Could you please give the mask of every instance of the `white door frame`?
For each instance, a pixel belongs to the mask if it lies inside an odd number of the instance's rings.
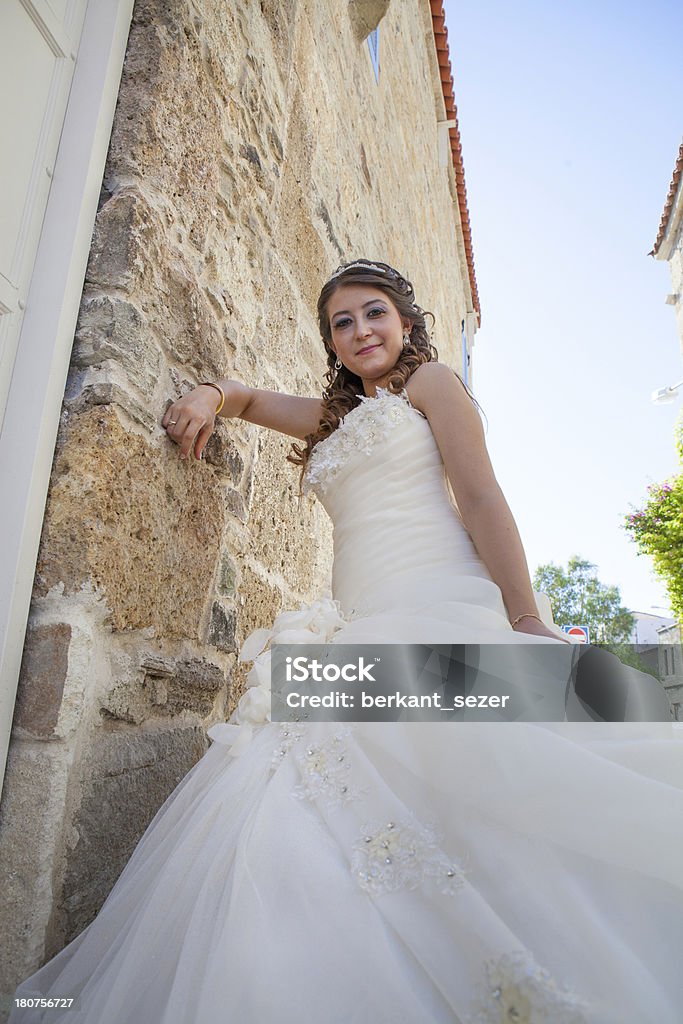
[[[4,776],[20,666],[56,438],[70,358],[132,16],[134,0],[89,0],[79,47],[69,99],[28,296],[0,440],[0,479],[2,483],[2,570],[0,574],[0,787]]]

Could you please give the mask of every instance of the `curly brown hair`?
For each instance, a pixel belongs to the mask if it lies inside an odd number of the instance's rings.
[[[320,332],[327,356],[327,369],[324,376],[327,385],[322,395],[323,405],[319,427],[306,437],[304,446],[294,443],[287,460],[302,467],[300,480],[302,484],[307,465],[315,444],[333,434],[344,416],[361,402],[360,396],[364,391],[362,380],[344,366],[339,370],[335,369],[336,355],[331,346],[331,327],[327,309],[330,298],[340,287],[351,284],[367,284],[381,290],[394,305],[402,319],[410,322],[409,335],[410,343],[404,346],[387,382],[387,390],[399,395],[414,371],[425,362],[438,361],[438,353],[427,332],[426,317],[432,317],[432,327],[436,321],[433,314],[422,309],[416,302],[412,283],[393,267],[379,261],[357,259],[340,265],[321,290],[317,305],[317,313]],[[460,375],[455,373],[473,402],[479,405]]]

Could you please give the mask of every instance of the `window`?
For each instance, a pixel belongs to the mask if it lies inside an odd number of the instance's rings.
[[[465,328],[465,320],[461,320],[461,327],[462,351],[462,377],[466,385],[469,385],[469,370],[470,358],[468,349],[466,329]]]
[[[377,83],[379,78],[379,25],[368,37],[368,44],[372,63]]]

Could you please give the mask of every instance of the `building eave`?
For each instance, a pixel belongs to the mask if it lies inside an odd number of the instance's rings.
[[[448,130],[451,154],[455,177],[458,209],[473,309],[476,313],[479,325],[481,322],[481,312],[474,263],[471,228],[468,206],[460,132],[457,119],[457,109],[454,97],[454,88],[448,43],[448,37],[442,0],[430,0],[431,17],[439,69],[441,87],[447,120],[456,122]]]
[[[657,237],[649,255],[665,260],[669,258],[674,239],[683,213],[683,141],[680,146],[667,197],[660,221]]]

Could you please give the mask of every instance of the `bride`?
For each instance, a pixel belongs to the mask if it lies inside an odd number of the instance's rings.
[[[18,987],[9,1023],[51,1021],[119,1024],[141,1020],[162,1024],[368,1024],[676,1024],[683,1008],[680,944],[683,936],[683,745],[669,722],[270,722],[270,660],[272,643],[372,644],[479,644],[483,653],[502,644],[510,676],[523,671],[550,689],[559,683],[543,673],[576,649],[539,615],[519,534],[489,461],[475,399],[458,376],[438,361],[410,282],[385,263],[359,260],[340,266],[322,288],[317,311],[329,368],[322,400],[254,390],[232,380],[203,384],[170,406],[161,422],[183,457],[201,457],[218,415],[241,418],[296,438],[289,460],[301,467],[302,486],[320,500],[334,523],[332,595],[285,614],[246,639],[239,657],[252,663],[247,689],[230,721],[209,729],[213,744],[158,811],[95,920],[66,948]]]

